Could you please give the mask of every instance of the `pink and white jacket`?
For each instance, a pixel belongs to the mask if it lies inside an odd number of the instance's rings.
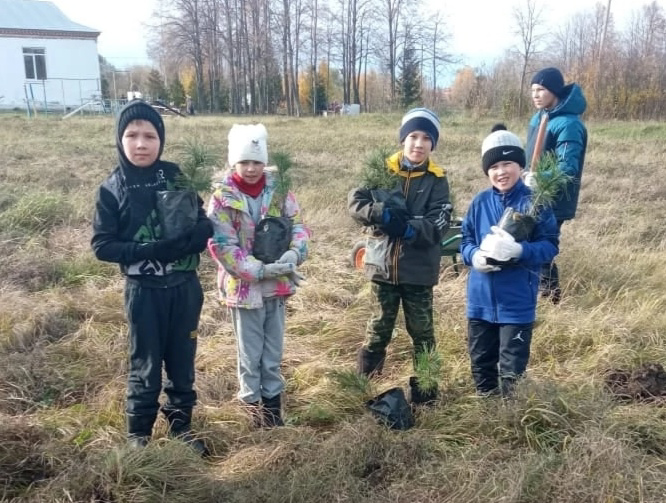
[[[209,242],[209,250],[218,267],[217,283],[221,301],[232,307],[255,309],[263,306],[263,298],[292,295],[297,288],[286,276],[273,279],[259,279],[262,273],[263,263],[252,255],[255,231],[255,223],[250,213],[247,201],[233,180],[229,170],[221,182],[215,184],[213,193],[208,206],[208,215],[214,225],[214,236]],[[292,236],[290,248],[297,253],[299,266],[307,257],[310,232],[303,222],[301,211],[293,193],[289,190],[283,208],[273,199],[276,181],[272,173],[266,170],[266,185],[261,195],[260,215],[258,221],[267,216],[286,216],[292,220]]]

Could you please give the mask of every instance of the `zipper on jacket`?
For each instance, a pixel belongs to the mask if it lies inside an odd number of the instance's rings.
[[[403,240],[402,237],[396,238],[396,243],[394,249],[393,269],[394,273],[394,284],[398,284],[398,261],[401,248],[402,248]],[[403,189],[403,194],[407,204],[407,197],[409,190],[411,179],[411,170],[407,176],[405,185]]]

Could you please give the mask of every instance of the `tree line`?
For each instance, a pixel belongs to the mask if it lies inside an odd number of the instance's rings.
[[[157,66],[134,78],[153,96],[181,105],[189,94],[199,111],[259,114],[313,115],[342,103],[358,103],[365,112],[401,109],[417,104],[438,108],[453,106],[481,113],[521,116],[528,112],[529,79],[533,72],[544,66],[558,66],[568,81],[577,81],[583,88],[588,101],[588,115],[609,118],[660,118],[666,115],[666,66],[666,16],[659,1],[638,5],[623,30],[616,27],[611,0],[572,15],[557,27],[548,23],[549,5],[533,0],[523,0],[512,10],[515,45],[494,63],[479,68],[465,67],[457,71],[451,88],[443,88],[444,76],[462,62],[449,49],[450,36],[442,11],[427,11],[420,0],[159,0],[150,34],[149,54]]]
[[[659,119],[666,116],[666,17],[663,7],[656,0],[643,5],[638,4],[622,30],[616,26],[611,0],[597,3],[593,8],[573,14],[562,25],[555,27],[548,24],[548,11],[536,0],[526,0],[513,13],[517,44],[489,68],[464,68],[457,72],[451,91],[451,101],[468,110],[501,112],[505,115],[520,116],[529,111],[526,101],[529,90],[529,80],[534,71],[547,66],[556,66],[562,70],[567,82],[575,81],[582,87],[588,103],[586,115],[602,118],[631,119]]]

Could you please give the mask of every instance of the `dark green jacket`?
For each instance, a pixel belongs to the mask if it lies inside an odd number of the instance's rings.
[[[415,230],[411,238],[390,238],[384,235],[380,226],[385,205],[373,196],[373,191],[367,188],[353,188],[348,197],[348,205],[350,214],[355,221],[370,228],[373,237],[386,240],[388,246],[384,274],[376,267],[366,265],[366,274],[371,280],[396,284],[407,284],[432,286],[438,283],[441,254],[440,245],[443,233],[450,224],[452,207],[450,203],[448,182],[444,170],[437,166],[430,160],[415,168],[407,169],[402,162],[402,153],[397,153],[387,160],[388,168],[398,175],[395,189],[404,196],[410,217],[408,223]]]

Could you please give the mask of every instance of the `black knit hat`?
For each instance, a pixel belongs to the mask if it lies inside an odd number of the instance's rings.
[[[537,84],[542,86],[551,92],[556,96],[559,97],[564,87],[564,80],[560,71],[556,68],[552,67],[548,67],[541,70],[534,75],[530,84]]]
[[[403,143],[407,136],[414,131],[423,131],[429,136],[432,142],[432,150],[434,150],[438,141],[440,129],[440,122],[436,114],[432,111],[426,108],[415,108],[410,110],[403,116],[399,133],[400,143]]]
[[[521,168],[525,167],[526,162],[525,153],[520,139],[514,134],[506,130],[506,127],[502,124],[496,124],[492,129],[491,134],[486,137],[482,144],[482,169],[487,176],[489,168],[494,164],[501,161],[513,161],[520,165]]]
[[[122,138],[125,130],[130,123],[135,120],[142,120],[150,122],[156,129],[160,143],[158,158],[161,156],[164,146],[165,138],[165,127],[161,116],[153,107],[143,100],[135,99],[126,104],[120,111],[117,119],[116,136],[116,144],[122,161],[130,162],[126,159],[122,145]]]

